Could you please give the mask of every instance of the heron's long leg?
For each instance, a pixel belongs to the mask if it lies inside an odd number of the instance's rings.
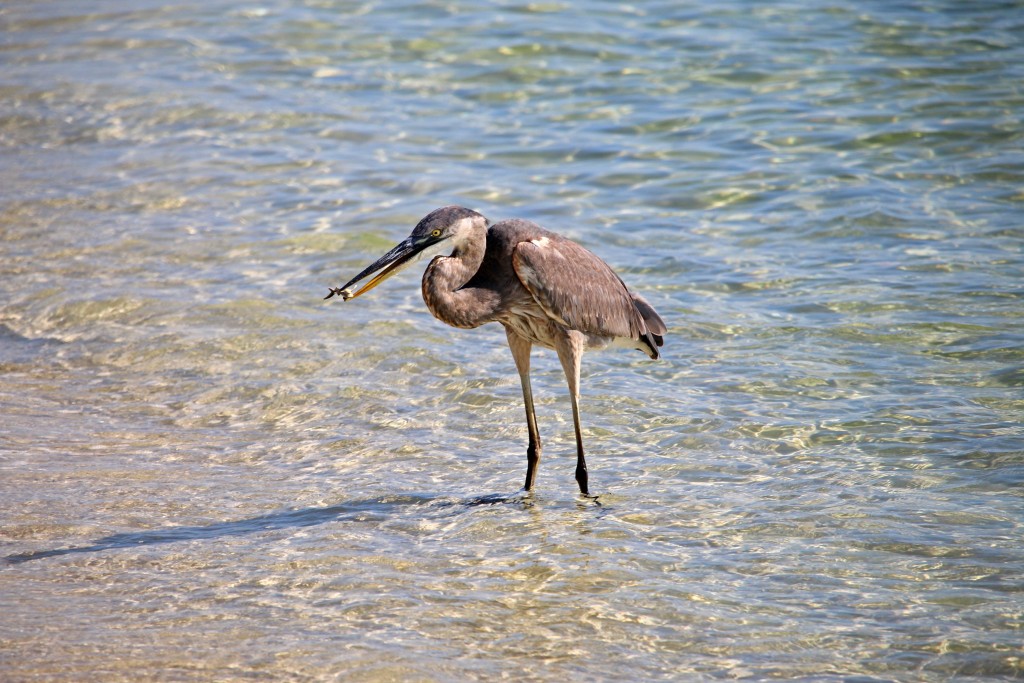
[[[528,464],[524,489],[528,491],[533,488],[541,453],[541,443],[535,415],[531,384],[529,375],[530,367],[530,355],[532,343],[517,334],[510,329],[506,328],[507,339],[521,380],[529,437],[527,456]]]
[[[583,446],[579,406],[580,364],[585,343],[580,333],[572,331],[555,346],[566,377],[570,393],[577,448],[577,464],[575,475],[582,495],[589,495],[588,484],[588,475]]]

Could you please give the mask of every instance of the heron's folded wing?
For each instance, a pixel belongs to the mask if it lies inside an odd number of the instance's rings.
[[[513,251],[513,267],[522,284],[550,317],[567,328],[608,337],[617,337],[637,340],[646,334],[644,321],[625,285],[606,263],[589,251],[569,240],[542,237],[531,241],[520,242]]]

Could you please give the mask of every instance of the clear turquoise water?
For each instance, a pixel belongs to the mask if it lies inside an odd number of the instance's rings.
[[[0,677],[4,680],[334,680],[357,681],[776,679],[933,681],[1024,678],[1024,326],[1024,6],[1017,2],[695,3],[231,2],[12,2],[0,8],[0,549]],[[563,378],[552,353],[536,355],[534,384],[546,450],[534,496],[516,495],[526,464],[519,384],[500,329],[452,330],[429,317],[411,273],[348,305],[320,298],[406,234],[425,212],[451,202],[475,207],[495,219],[525,216],[576,239],[606,259],[659,309],[671,329],[662,362],[620,351],[585,358],[583,412],[596,505],[575,495],[572,425]]]

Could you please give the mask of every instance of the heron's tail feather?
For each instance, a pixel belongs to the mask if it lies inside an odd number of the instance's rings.
[[[662,319],[650,304],[640,295],[630,290],[629,292],[635,307],[642,317],[646,327],[646,333],[641,341],[650,349],[650,355],[652,359],[657,359],[660,355],[658,348],[664,345],[664,337],[667,333],[667,329]]]

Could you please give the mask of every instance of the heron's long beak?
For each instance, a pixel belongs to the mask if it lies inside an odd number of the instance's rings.
[[[369,291],[385,280],[402,270],[415,261],[418,254],[429,245],[425,244],[416,244],[411,236],[400,243],[361,272],[341,288],[331,288],[331,292],[326,298],[330,298],[336,294],[340,295],[343,300],[353,299]],[[377,271],[378,273],[355,292],[350,292],[350,287]]]

